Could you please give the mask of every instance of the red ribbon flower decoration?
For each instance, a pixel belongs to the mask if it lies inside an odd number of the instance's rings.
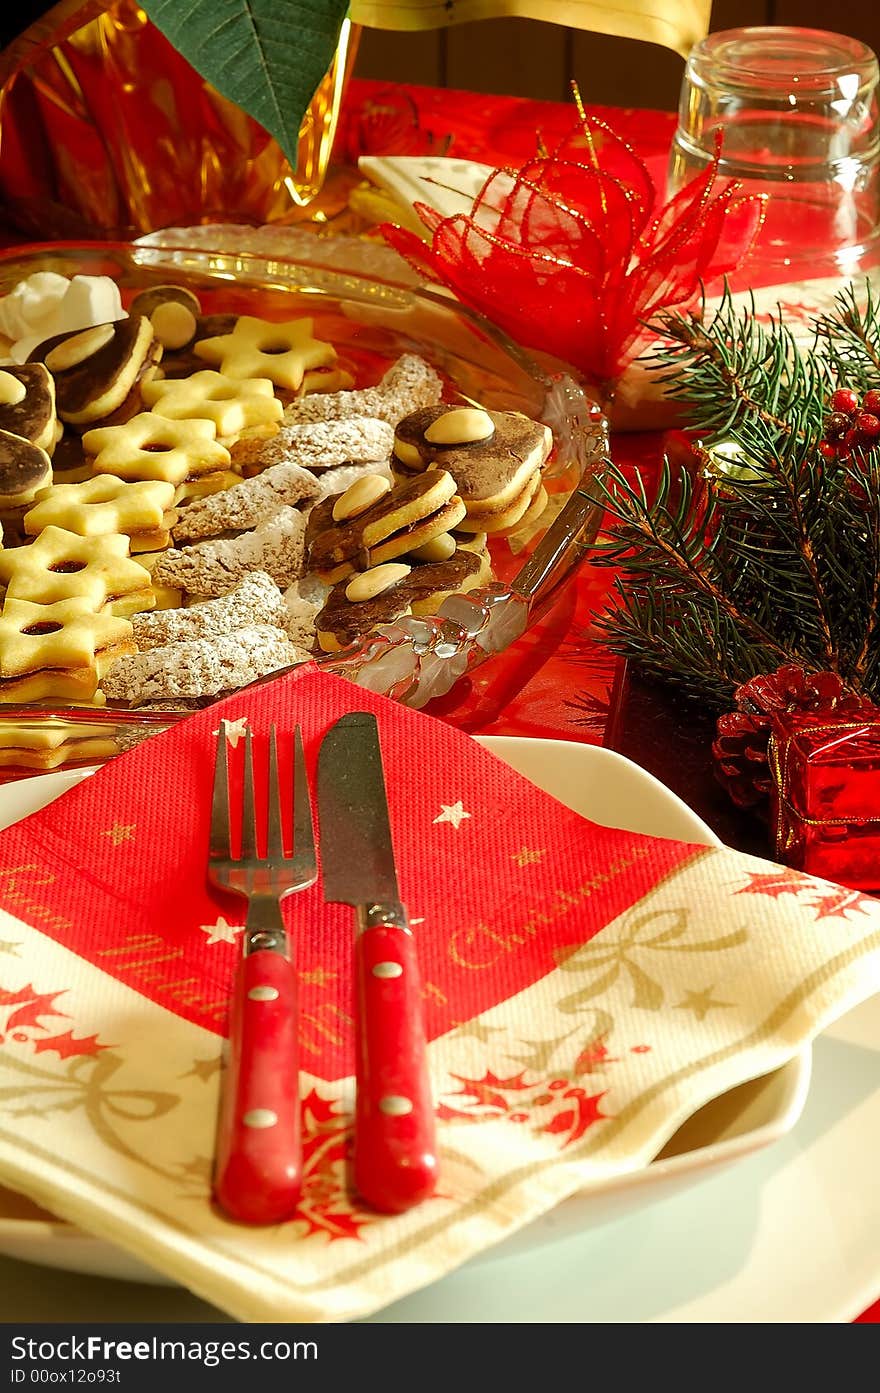
[[[382,226],[384,238],[426,279],[448,286],[462,302],[483,314],[520,343],[572,364],[608,399],[627,362],[637,353],[645,322],[658,311],[692,301],[702,282],[732,271],[748,250],[761,226],[763,199],[741,193],[740,186],[729,182],[717,192],[720,137],[710,166],[656,212],[654,188],[646,167],[630,147],[603,122],[582,112],[579,126],[551,153],[542,152],[518,169],[493,169],[468,213],[445,218],[423,202],[414,208],[431,235],[430,243],[396,225]]]

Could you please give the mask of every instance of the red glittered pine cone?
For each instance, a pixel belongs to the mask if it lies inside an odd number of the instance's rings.
[[[489,318],[520,343],[568,362],[608,397],[629,359],[637,353],[645,322],[660,311],[692,302],[702,282],[733,270],[749,249],[761,224],[763,200],[742,194],[734,183],[717,191],[720,139],[712,164],[657,211],[652,181],[642,161],[605,123],[585,114],[571,135],[549,154],[542,153],[519,168],[496,169],[488,176],[469,213],[445,218],[423,203],[414,208],[430,234],[430,243],[395,225],[383,225],[382,234],[422,275],[453,290],[460,300]]]
[[[795,664],[781,666],[774,672],[756,676],[737,688],[734,695],[736,709],[719,717],[712,751],[716,776],[739,808],[759,810],[767,800],[772,786],[772,777],[768,761],[768,745],[774,716],[778,713],[797,711],[846,715],[877,710],[872,702],[848,689],[837,674],[829,672],[809,672]]]

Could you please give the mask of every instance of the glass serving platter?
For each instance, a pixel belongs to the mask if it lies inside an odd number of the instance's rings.
[[[416,353],[432,364],[445,381],[444,400],[524,413],[551,426],[555,443],[544,476],[551,502],[532,530],[490,540],[494,581],[484,589],[447,598],[435,617],[401,619],[374,632],[342,652],[316,658],[323,666],[367,687],[421,708],[447,694],[466,671],[512,644],[549,605],[594,539],[601,515],[589,496],[589,481],[604,459],[607,447],[605,421],[563,364],[535,360],[486,320],[444,294],[329,264],[209,248],[201,228],[199,244],[155,247],[136,244],[40,244],[0,252],[0,296],[36,271],[109,276],[119,284],[124,307],[140,289],[168,283],[186,286],[198,295],[204,314],[249,314],[272,320],[312,317],[316,337],[331,342],[359,388],[372,386],[402,353]],[[0,780],[27,776],[76,763],[99,763],[190,713],[190,709],[140,710],[119,704],[73,707],[48,701],[25,706],[0,704]],[[455,693],[443,706],[444,718],[455,720]],[[18,756],[9,751],[35,749],[38,753]]]

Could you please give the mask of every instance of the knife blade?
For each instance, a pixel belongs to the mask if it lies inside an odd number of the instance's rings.
[[[377,721],[370,712],[353,712],[339,719],[325,735],[319,750],[317,788],[324,899],[352,905],[356,916],[354,967],[356,999],[356,1084],[354,1184],[363,1199],[382,1212],[402,1212],[427,1198],[435,1189],[437,1170],[434,1109],[430,1085],[416,945],[404,906],[400,903]]]

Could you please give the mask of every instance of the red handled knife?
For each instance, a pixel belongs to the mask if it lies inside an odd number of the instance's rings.
[[[385,1212],[402,1212],[428,1197],[436,1187],[437,1169],[434,1110],[429,1077],[419,971],[414,936],[399,897],[377,723],[372,713],[354,712],[338,720],[325,735],[319,753],[317,786],[324,899],[354,906],[356,913],[354,968],[356,996],[356,1100],[354,1178],[356,1190],[372,1207]]]

